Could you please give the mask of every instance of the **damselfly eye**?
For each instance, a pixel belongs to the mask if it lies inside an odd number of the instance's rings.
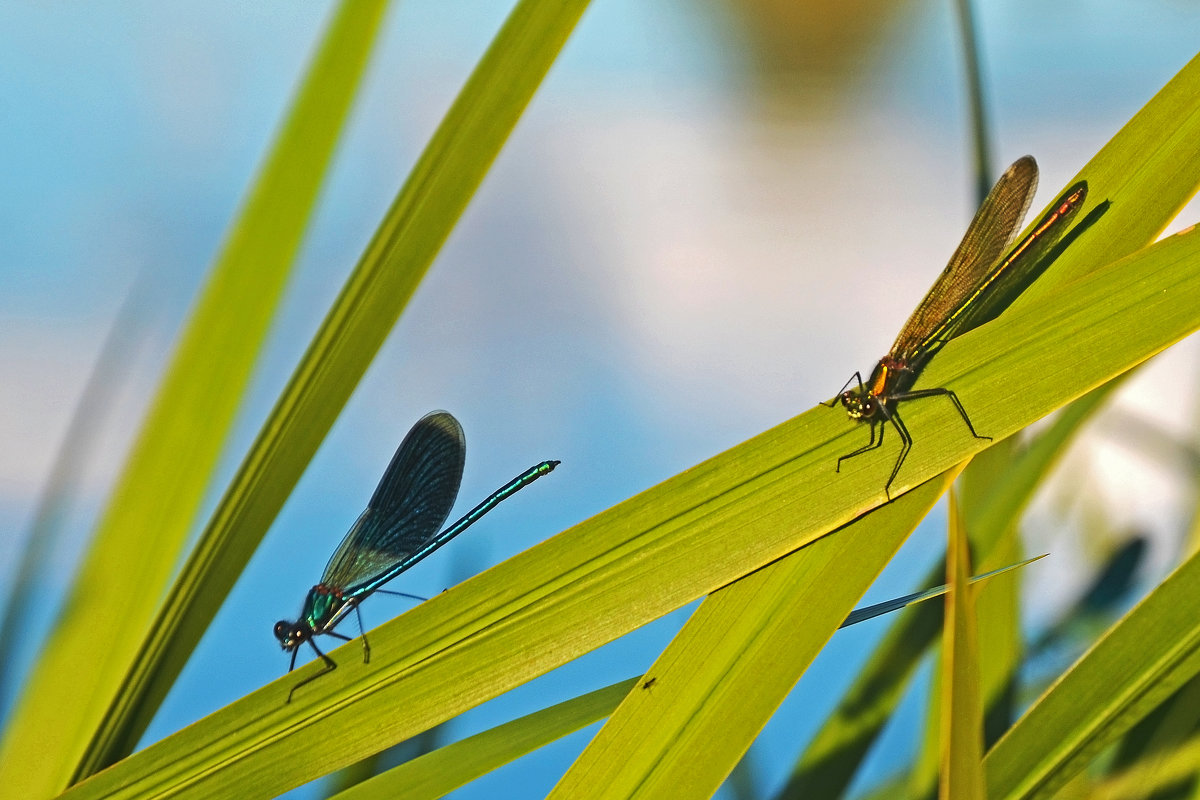
[[[274,635],[278,639],[283,640],[289,635],[292,625],[291,623],[285,620],[281,620],[276,622],[273,628]]]

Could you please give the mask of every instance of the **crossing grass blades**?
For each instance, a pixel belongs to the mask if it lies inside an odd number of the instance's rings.
[[[887,355],[878,362],[866,383],[856,371],[837,397],[825,404],[831,407],[840,402],[852,420],[870,424],[870,442],[838,459],[837,472],[844,461],[882,446],[885,426],[890,422],[902,442],[901,450],[885,486],[887,496],[914,441],[898,412],[900,402],[936,396],[947,396],[975,438],[990,439],[977,433],[956,393],[947,387],[913,388],[924,366],[948,341],[997,317],[1037,278],[1063,249],[1107,210],[1108,200],[1099,205],[1067,235],[1068,228],[1086,201],[1087,181],[1076,182],[1060,197],[1026,237],[1009,249],[1020,229],[1037,186],[1038,169],[1033,156],[1023,156],[1008,168],[985,198],[951,260],[901,330]]]
[[[554,469],[560,461],[546,461],[532,467],[503,486],[449,527],[441,529],[457,497],[465,461],[465,437],[459,421],[443,410],[425,415],[414,425],[397,450],[367,506],[338,547],[325,568],[321,581],[309,591],[297,622],[282,620],[274,624],[274,634],[284,650],[292,653],[289,673],[294,667],[299,646],[306,641],[326,665],[326,669],[297,683],[288,694],[288,703],[296,689],[336,668],[337,664],[314,644],[314,636],[325,634],[348,642],[352,639],[333,630],[353,610],[362,629],[358,606],[370,595],[456,537],[502,501]],[[370,647],[363,633],[364,664],[369,661]]]

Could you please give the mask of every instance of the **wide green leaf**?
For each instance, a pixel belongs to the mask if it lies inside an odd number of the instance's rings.
[[[645,675],[654,682],[627,697],[551,794],[550,798],[711,798],[810,663],[845,618],[857,598],[861,596],[957,474],[954,469],[895,501],[710,595]]]
[[[560,737],[610,715],[632,690],[640,686],[643,691],[653,691],[658,684],[658,677],[642,677],[621,682],[541,710],[417,757],[359,785],[334,795],[339,800],[355,800],[368,797],[408,798],[412,800],[439,797],[481,775],[528,753]],[[847,616],[840,628],[887,613],[911,603],[921,602],[944,594],[948,587],[944,585],[923,592],[858,609]],[[839,535],[848,536],[856,529],[868,548],[878,545],[878,525],[885,524],[884,514],[877,512],[852,524]],[[998,575],[1024,566],[1035,559],[971,578],[972,584],[985,582]],[[794,561],[814,548],[824,548],[833,537],[825,537],[781,562]],[[728,592],[761,573],[755,573],[718,592]],[[849,576],[839,568],[834,586],[843,585]],[[805,580],[794,585],[809,586],[831,585]],[[815,622],[806,612],[803,627],[807,629]],[[930,488],[934,493],[944,481],[939,477]],[[840,549],[855,549],[848,541]],[[763,570],[776,570],[774,565]]]
[[[481,775],[611,714],[625,696],[641,683],[641,678],[625,680],[541,710],[425,754],[333,796],[330,800],[363,800],[378,797],[394,800],[431,800],[442,796]]]

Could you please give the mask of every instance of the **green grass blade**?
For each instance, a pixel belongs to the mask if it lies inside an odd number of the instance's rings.
[[[1020,588],[1023,576],[1014,575],[1007,579],[995,582],[977,596],[975,604],[975,618],[978,629],[986,633],[978,641],[981,693],[984,705],[982,735],[985,748],[995,742],[1013,722],[1016,714],[1014,707],[1017,697],[1017,682],[1024,651],[1023,644]],[[998,547],[991,555],[998,560],[1009,561],[1020,558],[1024,553],[1015,519],[1002,536]],[[989,561],[985,564],[989,566],[995,561]]]
[[[941,669],[940,737],[941,741],[940,797],[949,800],[982,800],[986,797],[982,767],[983,698],[979,659],[978,632],[975,616],[975,590],[970,584],[969,544],[957,502],[952,492],[950,503],[946,577],[950,590],[946,596]]]
[[[73,497],[80,493],[83,468],[92,462],[103,419],[113,404],[113,395],[128,379],[126,369],[139,342],[146,339],[145,281],[144,277],[127,296],[106,337],[91,373],[84,386],[35,507],[34,515],[11,582],[4,589],[5,596],[0,601],[4,610],[0,622],[0,698],[8,698],[17,681],[12,654],[13,644],[25,640],[27,620],[34,604],[45,601],[39,588],[50,553],[59,544],[63,518]],[[0,722],[7,718],[8,706],[0,699]]]
[[[609,715],[641,680],[636,678],[623,681],[538,711],[423,755],[345,791],[332,796],[330,800],[367,800],[378,796],[397,800],[429,800],[440,797],[480,776]]]
[[[863,593],[956,476],[956,469],[796,552],[709,595],[647,673],[655,682],[646,690],[631,693],[552,792],[550,798],[708,798],[714,794],[784,698]]]
[[[1197,737],[1200,726],[1200,676],[1195,676],[1124,735],[1116,753],[1107,765],[1108,775],[1115,775],[1132,768],[1139,764],[1165,758],[1167,754],[1185,746],[1189,740]],[[1200,760],[1194,763],[1195,771],[1200,778]]]
[[[1042,476],[1047,459],[1019,458],[1019,443],[1010,439],[974,458],[958,484],[959,515],[969,520],[985,519],[984,525],[969,525],[972,548],[983,566],[1016,560],[1023,554],[1016,523],[1034,487],[1027,476],[1025,482],[1011,473],[1018,470]],[[1016,669],[1022,654],[1019,607],[1019,582],[1014,577],[989,586],[987,591],[978,593],[973,604],[976,628],[988,633],[977,642],[980,690],[984,705],[983,732],[985,746],[993,742],[1011,725]],[[910,797],[931,798],[938,795],[939,782],[947,774],[944,767],[945,691],[929,691],[921,742],[908,775]],[[940,655],[935,662],[930,685],[944,687],[947,678],[944,667],[947,656],[945,649],[934,647]],[[1055,425],[1051,442],[1036,441],[1041,450],[1052,456],[1061,451],[1052,442],[1061,443],[1062,426]],[[1090,395],[1073,402],[1063,413],[1088,400]],[[989,515],[984,513],[990,508],[1004,513]],[[1007,505],[997,506],[998,499],[1007,500]],[[1068,428],[1072,433],[1078,428],[1073,425]],[[948,569],[943,558],[943,574]]]
[[[443,120],[378,229],[229,486],[154,623],[128,683],[128,692],[118,700],[91,750],[90,769],[102,766],[129,752],[311,458],[403,310],[586,7],[586,0],[567,3],[525,0],[515,8]]]
[[[1012,723],[1010,707],[1015,697],[1016,672],[1022,654],[1019,606],[1019,582],[1016,575],[990,584],[986,590],[977,593],[972,604],[975,629],[986,631],[986,636],[976,638],[974,660],[978,695],[983,709],[976,730],[983,746],[999,737]],[[909,778],[910,793],[914,797],[933,797],[945,776],[942,752],[948,713],[944,708],[948,693],[934,691],[930,693],[923,740]],[[988,530],[982,533],[996,542],[983,563],[1017,558],[1022,553],[1014,522],[993,536]],[[947,653],[944,633],[941,656],[935,664],[932,686],[945,686],[948,679],[946,672]],[[971,756],[971,770],[982,775],[979,765],[982,753]],[[954,793],[944,788],[940,795],[954,797]],[[964,517],[968,510],[961,507]]]
[[[293,684],[322,666],[313,663],[99,774],[68,793],[67,797],[136,797],[152,790],[186,798],[278,793],[404,739],[529,680],[778,559],[846,523],[879,500],[890,461],[882,457],[874,468],[835,474],[832,467],[858,433],[838,410],[818,406],[581,524],[436,597],[371,633],[372,660],[363,666],[357,641],[335,652],[341,667],[304,687],[289,706],[284,703]],[[1031,305],[950,343],[932,368],[998,436],[1016,430],[1200,328],[1200,235],[1178,235],[1070,285],[1051,301]],[[963,462],[980,444],[952,425],[940,430],[929,404],[910,413],[909,426],[924,432],[917,473]],[[1042,381],[1045,374],[1072,374],[1074,381]]]
[[[990,450],[975,459],[964,475],[963,510],[981,569],[1019,559],[1023,553],[1017,525],[1028,502],[1083,425],[1132,374],[1132,370],[1089,392],[1060,411],[1052,426],[1032,439],[1017,455]],[[980,628],[988,632],[979,645],[985,703],[984,742],[989,748],[1016,720],[1017,672],[1025,651],[1021,630],[1019,578],[999,582],[980,595],[975,608]]]
[[[977,627],[987,633],[978,641],[981,689],[984,706],[983,740],[985,749],[1012,724],[1014,714],[1012,707],[1016,697],[1017,670],[1023,655],[1023,642],[1019,609],[1021,575],[997,582],[976,596],[975,615]],[[1005,520],[994,523],[1000,526],[997,533],[985,528],[981,534],[976,534],[973,526],[984,508],[992,504],[1001,487],[1012,485],[1009,473],[1018,463],[1028,469],[1031,463],[1018,457],[1025,442],[1015,437],[975,458],[959,483],[960,510],[972,542],[972,555],[978,569],[984,569],[1021,559],[1025,552],[1018,533],[1020,520],[1028,494],[1017,495],[1016,502],[1004,508]],[[974,546],[977,539],[995,539],[995,545],[986,554]],[[919,765],[912,773],[914,787],[920,786],[921,769]],[[1076,404],[1089,402],[1086,395],[1059,413],[1066,414]],[[933,727],[927,724],[925,746],[929,747]],[[936,764],[938,760],[918,758],[918,764]],[[936,786],[937,776],[932,774],[928,787]],[[937,718],[931,713],[926,718],[932,720]]]
[[[1098,752],[1200,672],[1200,556],[1193,556],[1183,563],[1099,641],[1039,699],[985,757],[989,794],[992,799],[1046,797],[1089,764]]]
[[[1092,787],[1087,800],[1145,800],[1149,798],[1179,798],[1183,800],[1193,800],[1200,775],[1200,734],[1193,734],[1190,738],[1168,750],[1149,753],[1126,769],[1105,779]],[[1190,785],[1192,793],[1190,797],[1181,790]]]
[[[367,47],[355,31],[373,28],[367,9],[331,29],[351,46],[304,86],[297,105],[235,223],[177,347],[168,370],[111,499],[66,604],[0,746],[0,779],[13,796],[44,797],[64,789],[125,677],[167,587],[286,282],[355,89]]]

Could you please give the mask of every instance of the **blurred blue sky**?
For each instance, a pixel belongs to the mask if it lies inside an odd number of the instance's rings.
[[[594,4],[398,326],[193,658],[147,735],[155,740],[276,678],[287,666],[269,627],[292,614],[368,497],[402,434],[427,410],[445,407],[461,419],[470,442],[460,510],[537,460],[557,457],[564,465],[402,580],[397,589],[430,595],[829,397],[853,370],[871,366],[951,253],[974,207],[959,49],[949,3],[892,3],[887,14],[805,19],[801,31],[759,17],[772,3],[611,0]],[[69,583],[74,558],[126,448],[184,315],[317,41],[330,5],[265,1],[195,5],[113,2],[0,4],[0,429],[0,564],[11,565],[70,412],[117,309],[135,281],[144,280],[147,340],[129,357],[123,390],[46,583],[51,598]],[[479,0],[411,0],[395,6],[224,469],[232,472],[413,161],[510,6]],[[1194,55],[1200,11],[1187,2],[984,3],[978,14],[999,169],[1026,151],[1040,159],[1044,204],[1139,107]],[[642,671],[685,617],[678,613],[451,722],[452,739]],[[885,622],[840,632],[751,750],[758,788],[772,790]],[[456,798],[532,797],[545,792],[588,739],[571,737],[462,790]],[[870,593],[868,601],[904,593],[941,547],[935,514]],[[909,733],[892,730],[874,763],[876,777],[912,747]],[[1170,492],[1152,479],[1121,472],[1121,481],[1156,508]],[[363,609],[370,626],[408,607],[380,596]],[[37,610],[46,625],[55,608],[47,601]]]

